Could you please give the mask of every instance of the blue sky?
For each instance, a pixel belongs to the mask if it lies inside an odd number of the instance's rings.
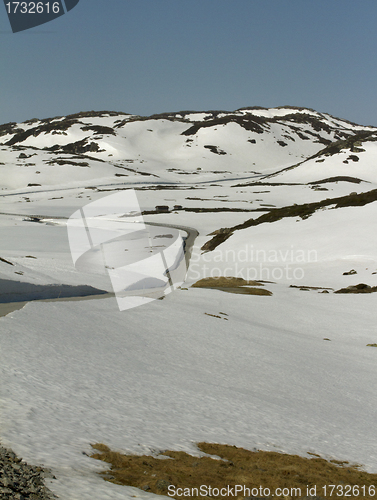
[[[377,28],[377,0],[89,0],[80,0],[79,4],[67,14],[47,24],[23,32],[12,34],[4,6],[0,6],[0,90],[0,123],[61,115],[88,110],[115,110],[142,115],[183,110],[229,110],[256,105],[269,107],[287,104],[311,108],[366,125],[377,125]]]

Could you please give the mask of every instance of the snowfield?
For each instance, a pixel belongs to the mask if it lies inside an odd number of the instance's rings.
[[[105,465],[89,457],[92,443],[101,442],[118,451],[155,455],[168,448],[198,454],[195,442],[206,441],[307,456],[307,452],[360,464],[368,471],[377,472],[375,436],[377,349],[367,345],[377,343],[375,293],[333,293],[340,289],[361,283],[377,287],[376,175],[377,155],[377,128],[359,126],[312,110],[292,108],[246,109],[230,112],[184,112],[147,117],[108,112],[88,113],[0,126],[0,223],[2,237],[0,241],[0,440],[29,462],[50,468],[57,479],[48,479],[47,486],[63,500],[150,498],[151,493],[106,482],[97,474]],[[87,297],[81,300],[28,301],[16,311],[4,279],[42,287],[48,285],[87,285],[112,293],[109,276],[94,269],[83,272],[73,267],[66,227],[68,218],[82,206],[131,187],[135,190],[146,221],[161,224],[162,245],[169,244],[166,225],[198,230],[185,283],[173,293],[145,305],[120,312],[114,297]],[[273,296],[242,295],[219,290],[190,287],[199,279],[212,276],[234,276],[259,281]],[[242,227],[246,221],[269,215],[286,206],[277,220]],[[218,245],[204,253],[202,247],[215,237]],[[327,201],[310,213],[305,212],[308,204]],[[154,207],[167,204],[170,212],[162,213]],[[342,197],[343,203],[327,202]]]

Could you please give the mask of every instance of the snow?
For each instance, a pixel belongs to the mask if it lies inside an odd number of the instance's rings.
[[[185,114],[185,119],[188,120],[195,122],[193,121],[202,121],[211,117],[211,114],[209,113],[191,113],[186,115]]]
[[[376,189],[376,142],[363,142],[364,153],[340,152],[319,163],[309,157],[324,147],[313,138],[289,140],[283,134],[295,135],[284,121],[274,123],[260,135],[235,124],[202,128],[193,136],[180,135],[190,126],[186,121],[116,116],[79,118],[81,123],[108,126],[127,118],[127,123],[98,142],[103,152],[74,155],[30,148],[71,142],[96,133],[80,131],[80,125],[71,126],[66,135],[41,134],[21,143],[21,150],[4,144],[12,135],[1,137],[0,228],[0,257],[15,265],[0,261],[0,278],[36,284],[90,285],[111,292],[110,276],[93,268],[75,269],[69,247],[66,221],[76,211],[126,189],[135,188],[141,208],[150,212],[143,221],[157,223],[152,234],[166,235],[166,225],[176,226],[168,232],[183,236],[183,227],[195,228],[199,233],[194,245],[186,282],[164,298],[121,312],[115,297],[32,302],[0,318],[0,416],[1,442],[32,463],[50,467],[57,479],[47,485],[63,500],[97,500],[152,496],[147,492],[104,482],[98,474],[105,465],[88,457],[92,443],[101,442],[118,451],[149,455],[171,448],[197,454],[196,441],[209,441],[307,456],[308,451],[329,458],[359,463],[368,471],[377,472],[377,454],[374,446],[376,403],[375,389],[377,350],[366,345],[377,342],[375,294],[321,294],[322,289],[300,290],[289,285],[337,289],[360,283],[377,286],[376,202],[361,206],[335,209],[331,205],[304,220],[295,216],[237,231],[212,252],[202,253],[200,247],[210,239],[212,231],[235,226],[265,213],[271,208],[311,202]],[[195,281],[209,275],[224,275],[272,281],[263,285],[273,296],[240,295],[212,289],[190,288]],[[363,128],[307,110],[283,109],[249,110],[257,116],[274,117],[306,112],[355,132]],[[342,181],[319,184],[328,191],[318,191],[307,183],[339,175],[361,178],[362,184]],[[118,231],[122,220],[116,214],[100,219],[101,227]],[[47,164],[56,158],[89,163],[89,167]],[[184,206],[167,214],[153,212],[156,205]],[[184,120],[203,120],[208,113],[191,113]],[[214,145],[228,154],[213,154],[204,145]],[[359,155],[359,162],[342,163],[349,154]],[[158,242],[168,248],[172,240],[161,238]],[[41,222],[28,221],[26,216],[41,217]],[[33,156],[21,161],[20,151]],[[334,140],[335,130],[322,136]],[[342,274],[355,268],[357,275]],[[218,317],[220,312],[227,314],[227,321]],[[276,141],[283,140],[289,145],[282,147]],[[279,171],[303,161],[293,169]],[[307,123],[299,130],[312,130]]]
[[[193,449],[193,443],[203,440],[303,454],[310,450],[325,456],[359,462],[371,470],[377,470],[377,457],[374,446],[375,380],[375,352],[365,345],[374,340],[372,333],[375,320],[374,298],[306,294],[299,291],[289,298],[285,290],[277,290],[273,297],[246,297],[213,291],[192,289],[170,295],[166,299],[127,312],[127,322],[111,299],[81,302],[46,304],[30,303],[22,310],[2,319],[2,378],[5,389],[2,396],[2,416],[3,438],[27,459],[37,460],[52,468],[56,476],[62,471],[74,469],[82,474],[79,499],[92,498],[91,483],[85,479],[89,472],[101,469],[81,452],[90,453],[89,444],[100,441],[118,450],[141,453],[156,449]],[[205,312],[218,315],[219,309],[229,315],[229,322],[206,316]],[[54,483],[55,492],[69,499],[64,487]],[[322,341],[327,336],[332,342]]]
[[[273,177],[275,182],[298,182],[302,183],[318,181],[319,180],[337,176],[351,176],[372,183],[377,184],[377,172],[375,166],[375,159],[377,152],[377,145],[375,142],[369,143],[367,142],[362,145],[363,152],[353,153],[345,149],[329,157],[321,156],[314,159],[310,159],[293,169],[281,173]],[[355,161],[349,158],[351,156],[355,157],[360,159]]]
[[[307,114],[317,116],[320,114],[307,109],[302,108],[280,107],[282,108],[260,109],[252,109],[254,108],[249,109],[245,108],[237,111],[243,114],[250,113],[256,116],[260,116],[268,118],[275,117],[284,116],[296,113],[303,114]]]
[[[194,254],[188,281],[196,281],[205,271],[208,276],[221,275],[240,276],[244,279],[278,281],[287,285],[304,285],[340,288],[352,284],[357,279],[357,283],[367,280],[368,284],[377,286],[377,274],[371,275],[377,268],[376,248],[377,244],[377,233],[374,220],[376,208],[374,203],[360,207],[348,207],[341,209],[331,209],[318,211],[306,220],[293,217],[237,231],[226,241],[213,251],[202,255]],[[363,277],[342,275],[354,267]]]
[[[45,132],[30,136],[14,147],[5,145],[14,135],[9,133],[1,138],[1,144],[3,189],[9,191],[27,188],[28,184],[54,185],[61,187],[116,182],[144,182],[157,180],[155,176],[162,182],[182,182],[183,176],[195,173],[197,181],[216,179],[214,172],[222,171],[224,178],[241,177],[246,173],[270,174],[303,161],[321,150],[325,144],[318,142],[318,135],[324,140],[333,140],[339,130],[351,132],[361,130],[372,131],[371,127],[359,127],[340,120],[336,122],[326,116],[306,110],[287,109],[252,110],[252,114],[268,118],[281,117],[280,121],[263,123],[263,134],[248,130],[235,122],[209,127],[202,127],[192,136],[181,135],[192,126],[187,121],[162,119],[142,119],[121,115],[110,117],[79,118],[79,123],[74,123],[65,130],[57,133]],[[99,150],[77,155],[40,150],[37,155],[35,149],[69,144],[84,140],[98,144]],[[323,122],[326,127],[319,132],[314,129],[310,123],[298,123],[283,120],[286,111],[309,114]],[[90,124],[113,127],[118,120],[125,122],[120,128],[113,128],[115,135],[97,134],[90,130],[84,131],[82,127]],[[226,154],[216,154],[205,146],[214,146]],[[26,126],[19,124],[20,128],[39,127],[39,123]],[[28,155],[26,159],[19,159],[20,152]],[[282,145],[277,141],[283,141],[287,146]],[[302,134],[306,135],[309,139],[303,139]],[[116,174],[125,176],[117,179]],[[239,111],[242,116],[247,111]]]

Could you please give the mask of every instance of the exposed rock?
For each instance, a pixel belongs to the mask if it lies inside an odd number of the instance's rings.
[[[343,275],[352,275],[357,274],[357,271],[353,269],[349,270],[351,271],[345,272],[344,271]]]
[[[225,151],[221,150],[218,146],[210,145],[205,145],[204,148],[209,149],[211,152],[216,154],[223,155],[228,154]]]
[[[157,489],[162,490],[167,490],[171,483],[169,481],[162,479],[160,480],[158,480],[156,484]]]
[[[361,283],[357,285],[352,285],[345,288],[340,289],[334,292],[335,293],[369,293],[376,292],[377,290],[377,286],[373,287],[363,283]]]
[[[57,498],[51,491],[47,489],[44,483],[47,476],[54,478],[49,471],[38,467],[29,465],[21,459],[17,457],[13,451],[5,448],[0,445],[0,496],[1,500],[50,500]]]
[[[15,265],[11,262],[1,257],[0,256],[0,261],[6,263],[6,264],[14,266]]]

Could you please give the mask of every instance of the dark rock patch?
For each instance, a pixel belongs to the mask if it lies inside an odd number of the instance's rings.
[[[9,261],[5,259],[0,257],[0,261],[6,263],[6,264],[14,266],[14,264]]]
[[[237,123],[246,130],[252,131],[261,134],[265,131],[263,126],[267,121],[265,118],[248,114],[242,116],[231,114],[223,117],[211,119],[206,121],[201,122],[197,122],[181,134],[187,136],[194,135],[202,128],[207,128],[216,126],[221,125],[225,125],[229,123]]]
[[[65,165],[69,165],[81,167],[89,167],[89,163],[87,162],[75,162],[70,160],[62,159],[56,159],[54,160],[50,160],[46,162],[49,165],[58,165],[62,166]]]
[[[107,135],[113,135],[115,136],[116,134],[112,128],[111,127],[94,125],[87,125],[80,128],[84,131],[93,131],[98,134]]]
[[[67,153],[72,154],[80,154],[88,152],[97,152],[100,150],[99,145],[95,142],[88,142],[88,138],[83,139],[66,145],[55,145],[50,148],[46,148],[52,151],[58,151]]]
[[[64,131],[66,130],[76,123],[80,122],[76,119],[70,119],[66,118],[65,120],[54,122],[47,122],[25,131],[17,132],[9,141],[4,144],[9,145],[13,145],[17,143],[25,141],[28,137],[32,136],[36,137],[42,133],[49,133],[53,131]]]
[[[211,145],[205,145],[204,148],[208,149],[213,153],[220,155],[226,155],[227,153],[219,148],[219,147]]]
[[[357,285],[352,285],[345,288],[340,289],[334,292],[335,293],[369,293],[376,292],[377,290],[377,286],[373,287],[363,283],[361,283]]]
[[[3,500],[51,500],[57,498],[51,491],[46,488],[45,483],[46,477],[56,479],[49,470],[36,466],[29,465],[21,459],[17,457],[13,451],[0,446],[0,498]]]
[[[6,135],[14,133],[19,133],[24,132],[24,129],[17,127],[17,123],[13,122],[11,122],[1,125],[0,126],[0,136]]]
[[[356,183],[358,184],[362,182],[367,182],[358,178],[347,176],[334,176],[336,177],[331,177],[308,183],[309,185],[316,184],[326,183],[335,182],[347,182]]]
[[[359,161],[359,157],[355,155],[351,155],[346,159],[348,160],[352,160],[353,162],[357,162]]]

